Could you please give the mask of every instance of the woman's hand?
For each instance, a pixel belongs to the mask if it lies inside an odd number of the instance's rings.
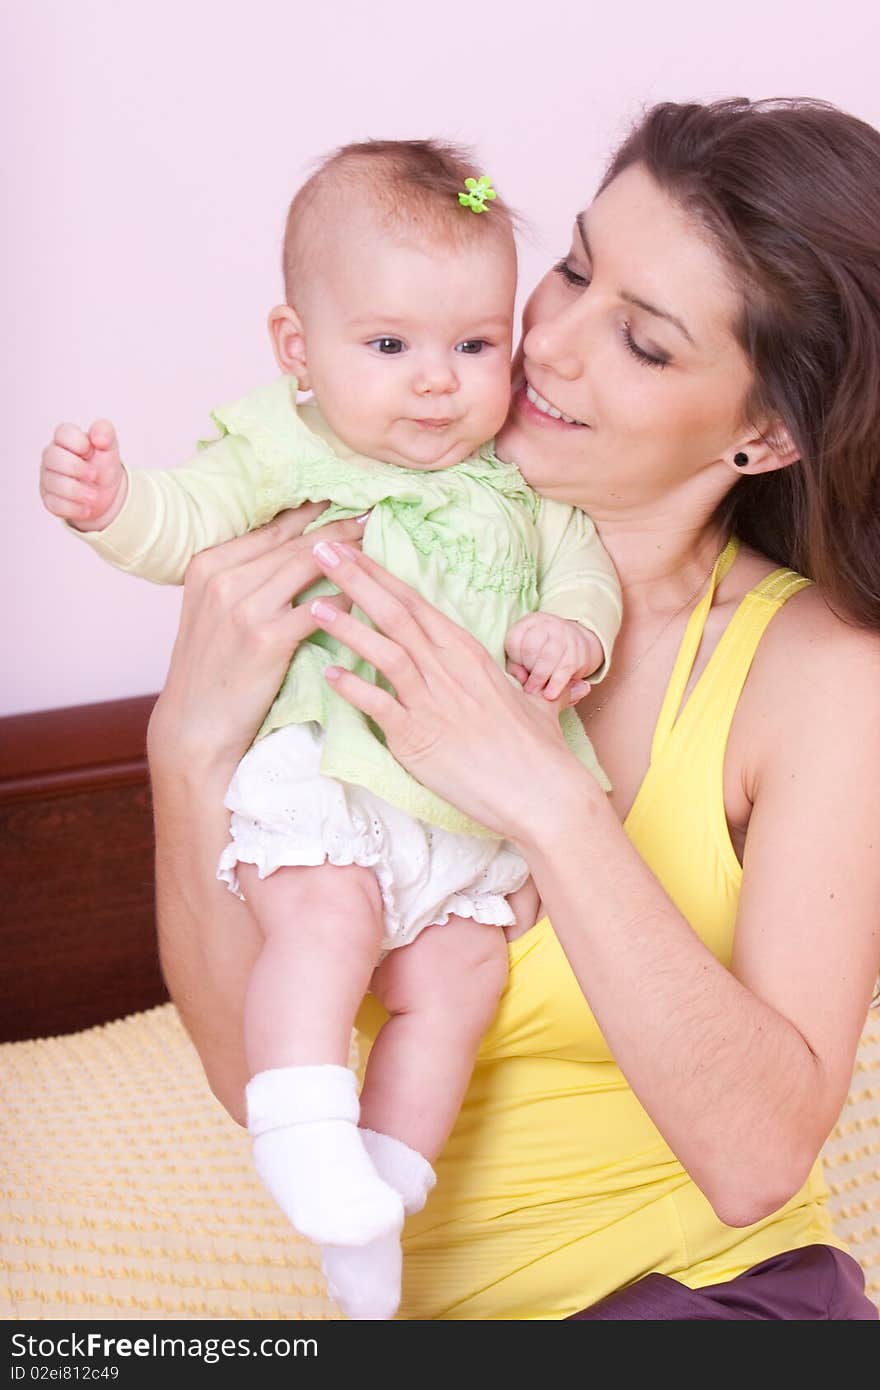
[[[200,778],[212,772],[228,780],[236,763],[247,749],[278,689],[296,646],[320,625],[305,607],[291,607],[291,600],[323,575],[313,553],[314,538],[301,533],[324,510],[320,504],[309,504],[282,514],[261,528],[201,553],[190,563],[185,580],[182,613],[166,685],[154,709],[148,739],[151,767]],[[365,522],[353,519],[330,524],[322,534],[328,541],[359,542]],[[325,601],[347,606],[348,600],[330,598]]]
[[[324,573],[374,622],[376,631],[319,598],[310,608],[318,624],[379,670],[394,688],[395,696],[338,667],[328,667],[325,674],[339,694],[378,723],[395,758],[416,778],[482,824],[521,844],[546,798],[552,798],[561,778],[584,772],[570,754],[559,726],[559,712],[569,701],[568,693],[553,702],[540,695],[528,695],[494,663],[482,644],[410,588],[367,557],[344,545],[329,544],[324,536],[314,551]]]

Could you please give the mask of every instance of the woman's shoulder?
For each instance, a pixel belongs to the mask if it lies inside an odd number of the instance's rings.
[[[858,626],[830,606],[819,586],[813,582],[795,590],[770,590],[779,607],[774,619],[768,626],[762,646],[782,658],[810,658],[811,664],[820,662],[825,666],[842,662],[856,670],[866,663],[870,668],[880,657],[880,633]],[[746,558],[753,581],[749,586],[751,592],[761,588],[761,581],[783,569],[751,551]]]
[[[870,725],[876,725],[880,714],[880,633],[856,626],[831,608],[817,585],[809,584],[789,594],[766,626],[756,652],[748,685],[753,703],[774,712],[768,723],[770,727],[818,731],[833,725],[843,738],[859,738]],[[741,582],[748,581],[747,593],[753,593],[779,567],[754,552],[746,552]]]
[[[729,823],[741,857],[745,834],[761,789],[786,787],[788,793],[820,804],[843,778],[849,786],[854,809],[869,789],[858,781],[861,768],[876,782],[875,769],[880,767],[880,634],[856,628],[831,610],[817,586],[812,584],[791,592],[763,627],[729,731],[724,794]],[[758,555],[748,561],[738,579],[745,589],[727,598],[734,611],[778,567]]]
[[[785,568],[745,545],[740,545],[735,566],[719,590],[719,596],[731,612],[744,602],[762,593],[779,607],[773,622],[768,625],[761,644],[765,652],[774,652],[787,657],[818,648],[828,653],[832,651],[843,660],[862,661],[880,657],[880,634],[855,625],[830,607],[818,585],[809,581],[801,587],[767,585],[765,581],[775,575],[785,573]],[[787,570],[792,578],[803,578],[794,570]]]

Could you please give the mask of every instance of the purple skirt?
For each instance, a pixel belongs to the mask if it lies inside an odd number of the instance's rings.
[[[865,1278],[860,1266],[851,1256],[834,1247],[815,1244],[772,1257],[731,1280],[693,1290],[667,1275],[653,1273],[606,1297],[567,1320],[878,1320],[880,1310],[865,1293]]]

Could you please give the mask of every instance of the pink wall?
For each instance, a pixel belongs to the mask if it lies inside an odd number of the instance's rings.
[[[41,508],[36,493],[39,454],[57,421],[109,415],[118,425],[126,456],[132,463],[166,465],[187,458],[213,404],[241,393],[274,374],[263,319],[279,295],[277,249],[285,206],[309,158],[345,140],[439,134],[477,144],[493,177],[534,222],[535,242],[523,248],[523,286],[567,243],[571,215],[589,196],[603,158],[630,116],[646,101],[733,95],[821,95],[880,126],[879,24],[874,3],[744,0],[725,7],[700,0],[597,6],[582,0],[549,0],[516,9],[506,0],[453,0],[422,7],[405,0],[307,5],[291,0],[9,0],[5,19],[2,129],[16,132],[4,179],[13,216],[7,215],[5,420],[11,436],[3,639],[1,714],[146,693],[162,685],[180,596],[118,575],[67,536]]]

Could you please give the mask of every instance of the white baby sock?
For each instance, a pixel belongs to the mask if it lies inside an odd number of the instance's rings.
[[[400,1301],[402,1262],[399,1234],[395,1232],[355,1248],[331,1244],[324,1246],[321,1251],[322,1265],[330,1294],[348,1318],[355,1320],[388,1320],[394,1316]],[[437,1179],[431,1166],[423,1156],[395,1138],[365,1128],[361,1133],[364,1145],[379,1176],[399,1194],[407,1215],[420,1211]]]
[[[360,1111],[354,1072],[338,1064],[276,1068],[256,1074],[246,1087],[248,1129],[253,1138],[254,1163],[259,1176],[295,1228],[313,1242],[355,1247],[382,1237],[396,1237],[403,1223],[403,1206],[397,1193],[378,1177],[363,1144],[357,1122]]]

